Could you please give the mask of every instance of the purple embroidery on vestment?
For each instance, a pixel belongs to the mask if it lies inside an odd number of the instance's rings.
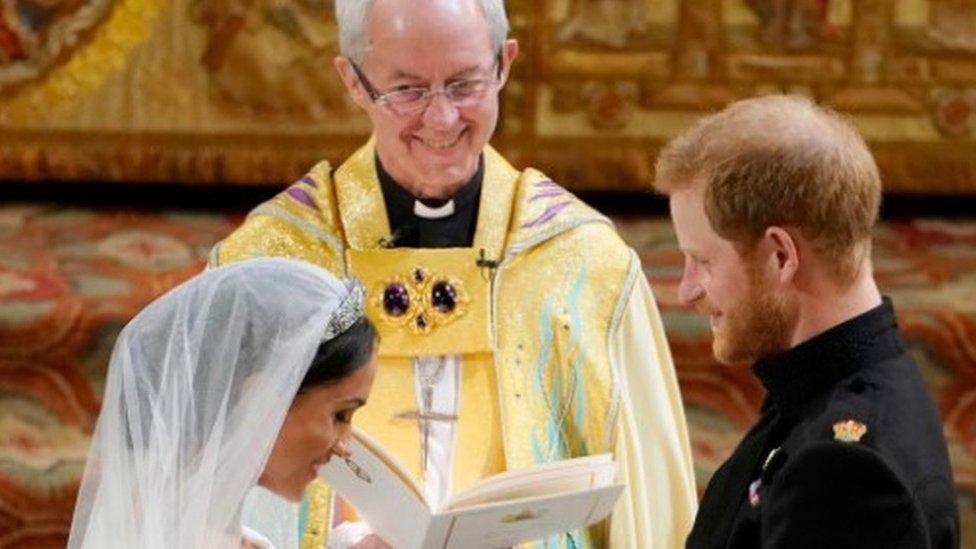
[[[522,225],[522,229],[532,228],[546,223],[550,221],[563,210],[572,203],[569,199],[550,206],[537,218],[529,222]]]
[[[318,210],[318,208],[313,199],[307,191],[296,185],[294,185],[286,189],[286,193],[293,199],[311,208]]]
[[[529,202],[533,202],[542,199],[546,198],[550,198],[560,196],[568,194],[567,191],[560,188],[556,188],[554,189],[541,191],[530,197]]]

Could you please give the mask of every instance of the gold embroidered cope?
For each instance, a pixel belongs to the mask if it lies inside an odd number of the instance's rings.
[[[615,233],[608,220],[536,170],[517,171],[491,147],[484,149],[485,174],[473,247],[453,250],[381,249],[391,232],[375,165],[375,150],[371,140],[333,173],[324,162],[278,196],[254,210],[245,224],[213,250],[212,266],[261,255],[283,255],[308,260],[334,272],[361,277],[370,293],[370,314],[384,336],[370,403],[357,414],[356,424],[389,449],[422,482],[421,453],[417,419],[403,414],[418,409],[414,391],[413,356],[461,354],[460,391],[452,489],[456,492],[487,476],[548,461],[612,451],[618,416],[619,391],[610,363],[609,342],[615,316],[626,294],[635,258]],[[384,285],[408,276],[417,268],[457,283],[467,297],[464,313],[423,334],[382,318],[377,294]],[[330,519],[326,513],[310,518],[302,545],[321,542]],[[603,546],[605,524],[576,533],[573,543],[579,547]],[[323,501],[325,485],[317,481],[308,492],[311,501]],[[496,261],[487,279],[477,260]],[[569,543],[563,535],[559,547]]]

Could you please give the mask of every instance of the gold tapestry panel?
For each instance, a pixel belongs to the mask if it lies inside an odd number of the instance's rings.
[[[502,118],[494,144],[517,165],[538,167],[572,188],[633,189],[646,187],[659,146],[698,117],[738,98],[776,92],[803,93],[850,116],[869,141],[881,165],[888,190],[937,193],[976,192],[976,0],[509,0],[513,34],[521,41],[521,53],[502,99]],[[20,0],[1,3],[0,18],[0,177],[10,179],[101,179],[193,182],[274,183],[295,179],[322,157],[338,163],[366,139],[370,125],[347,98],[331,62],[339,47],[332,0]]]

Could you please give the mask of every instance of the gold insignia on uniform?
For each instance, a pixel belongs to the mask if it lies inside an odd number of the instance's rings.
[[[851,419],[836,422],[833,425],[834,439],[843,442],[859,442],[867,431],[867,427],[862,423]]]

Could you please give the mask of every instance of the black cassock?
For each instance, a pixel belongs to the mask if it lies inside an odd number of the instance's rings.
[[[384,168],[377,156],[376,161],[377,173],[383,195],[392,234],[388,246],[393,247],[427,248],[470,247],[473,241],[477,222],[484,169],[483,158],[479,160],[479,166],[470,180],[456,192],[452,200],[454,204],[454,214],[442,218],[431,219],[415,216],[414,209],[417,199],[395,181]],[[428,207],[436,208],[444,205],[448,201],[423,201]]]

